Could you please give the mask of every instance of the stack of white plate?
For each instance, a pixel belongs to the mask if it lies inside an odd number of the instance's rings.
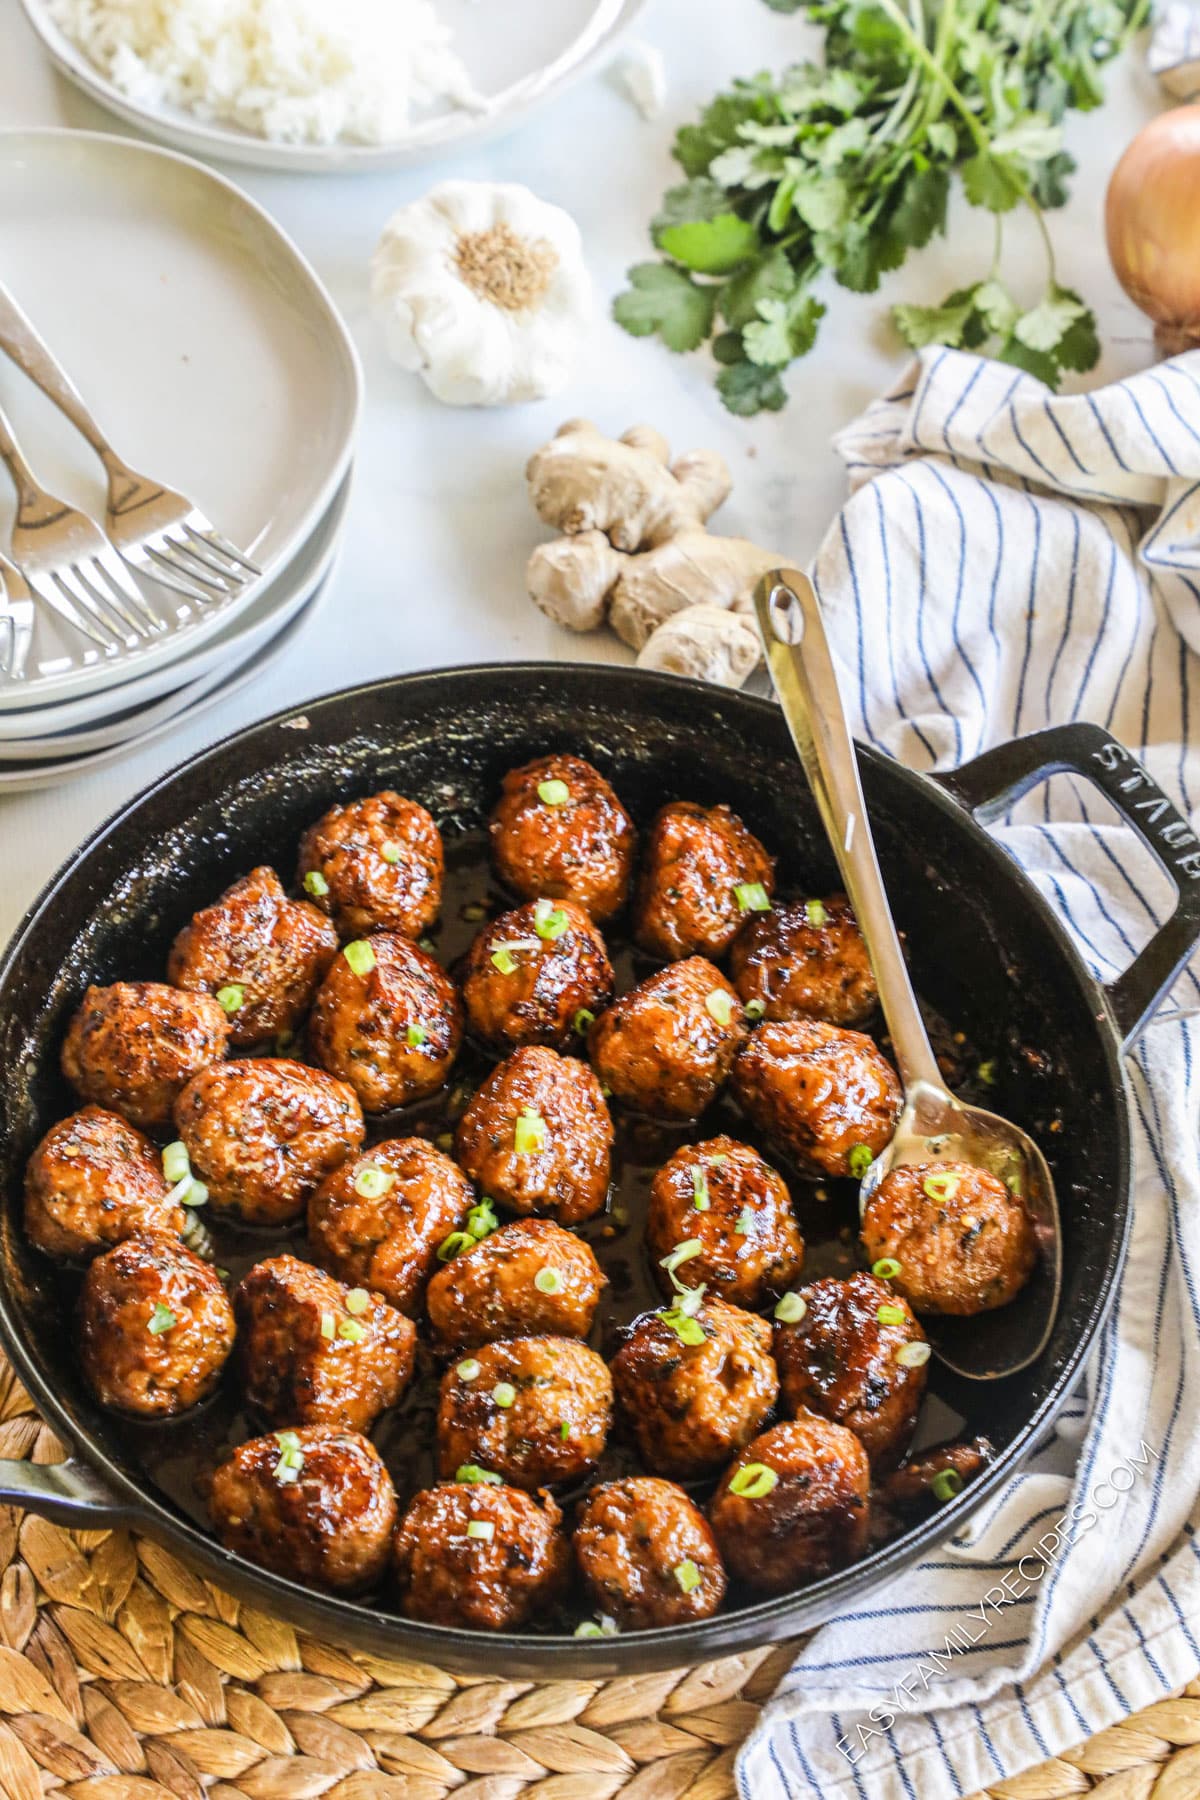
[[[292,243],[248,197],[206,168],[165,150],[97,134],[48,130],[0,131],[0,215],[5,218],[4,275],[7,284],[69,371],[117,448],[135,466],[189,495],[224,534],[254,557],[263,576],[227,600],[188,609],[159,589],[147,588],[171,629],[109,658],[40,606],[23,679],[0,678],[0,792],[40,785],[98,764],[170,727],[254,677],[311,623],[338,553],[350,486],[362,380],[353,346],[326,290]],[[0,356],[0,397],[18,438],[44,486],[103,519],[104,495],[101,466],[82,440],[25,377]],[[7,548],[13,502],[0,490],[0,548]]]

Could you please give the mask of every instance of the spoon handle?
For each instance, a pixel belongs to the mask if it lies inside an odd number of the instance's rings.
[[[815,592],[806,574],[782,568],[765,575],[755,590],[755,608],[766,659],[783,712],[829,838],[872,963],[898,1066],[907,1092],[922,1084],[940,1090],[945,1088],[912,987],[881,876],[858,773],[857,761],[834,665]]]

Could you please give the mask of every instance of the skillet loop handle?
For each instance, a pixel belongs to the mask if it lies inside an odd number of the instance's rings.
[[[0,1503],[14,1506],[39,1515],[58,1525],[82,1529],[105,1529],[128,1525],[131,1521],[131,1513],[85,1464],[73,1458],[59,1464],[36,1464],[26,1460],[0,1459]]]
[[[936,779],[985,825],[1002,816],[1015,801],[1054,773],[1077,773],[1101,790],[1157,860],[1175,886],[1178,901],[1173,912],[1121,976],[1103,989],[1125,1051],[1132,1048],[1161,1000],[1200,941],[1200,837],[1132,753],[1098,724],[1078,722],[1048,729],[989,749],[972,761]]]

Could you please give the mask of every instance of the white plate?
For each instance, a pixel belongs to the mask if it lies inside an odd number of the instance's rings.
[[[225,158],[260,167],[325,173],[374,172],[405,166],[478,143],[514,127],[530,110],[559,92],[612,48],[643,7],[645,0],[457,0],[438,0],[438,11],[453,33],[453,45],[488,105],[482,113],[449,108],[416,120],[402,139],[383,145],[284,144],[265,140],[232,125],[210,124],[181,109],[144,106],[121,93],[49,17],[44,0],[22,0],[27,16],[54,63],[88,95],[122,119],[191,154]]]
[[[0,132],[0,185],[4,278],[74,378],[118,449],[133,465],[187,492],[226,534],[257,557],[264,577],[218,607],[203,608],[185,625],[115,658],[103,658],[66,626],[43,626],[23,683],[0,682],[0,712],[98,691],[170,662],[221,632],[293,558],[331,502],[351,460],[361,398],[357,355],[333,303],[309,265],[265,213],[227,180],[172,152],[99,133],[31,129]],[[104,493],[99,462],[57,410],[12,366],[0,358],[0,395],[31,462],[46,486],[102,517]],[[0,545],[6,546],[13,502],[6,477],[0,485]],[[147,586],[160,610],[166,612],[167,592]]]
[[[7,794],[26,792],[59,784],[77,774],[90,773],[116,762],[127,753],[144,747],[167,732],[177,730],[215,704],[260,679],[263,672],[279,659],[318,614],[328,590],[331,577],[327,577],[305,607],[280,634],[227,684],[218,682],[203,684],[207,689],[184,711],[164,720],[116,747],[50,764],[31,763],[0,769],[0,793]]]
[[[144,707],[200,678],[212,669],[236,667],[285,626],[328,573],[344,527],[353,471],[348,472],[330,508],[295,558],[243,613],[214,639],[175,662],[100,693],[23,712],[0,713],[0,761],[18,759],[33,752],[25,747],[32,742],[42,744],[52,735],[60,742],[101,720],[114,724],[136,716]]]

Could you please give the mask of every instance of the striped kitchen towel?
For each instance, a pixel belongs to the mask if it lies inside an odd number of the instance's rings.
[[[740,1755],[737,1774],[745,1800],[944,1800],[989,1786],[1067,1748],[1190,1680],[1200,1671],[1200,1148],[1200,981],[1189,969],[1131,1059],[1136,1195],[1128,1263],[1118,1300],[1082,1387],[1047,1442],[956,1539],[819,1631],[805,1647]],[[1034,378],[962,352],[932,348],[838,440],[853,491],[819,553],[815,574],[859,737],[916,768],[947,767],[1004,738],[1075,718],[1098,720],[1139,754],[1195,823],[1200,788],[1200,353],[1191,353],[1094,393],[1055,398]],[[1123,968],[1170,906],[1170,889],[1129,832],[1085,785],[1061,776],[1021,802],[1000,835],[1072,929],[1094,971],[1106,979]]]

